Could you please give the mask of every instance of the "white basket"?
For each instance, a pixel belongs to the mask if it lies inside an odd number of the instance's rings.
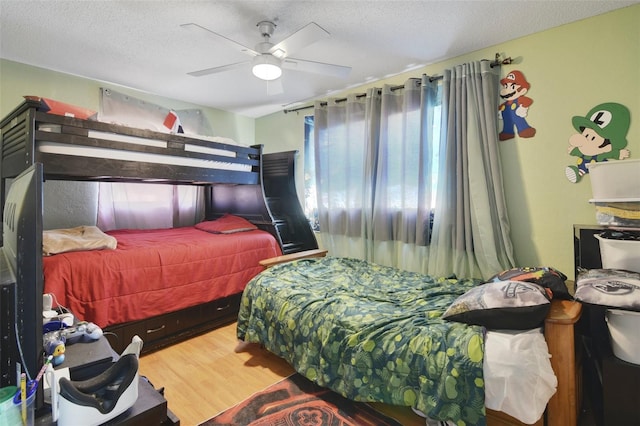
[[[615,356],[620,359],[633,364],[640,364],[640,334],[638,331],[640,328],[640,312],[612,309],[606,311],[606,319],[612,342],[612,348]]]
[[[599,241],[601,255],[602,265],[604,269],[620,269],[629,270],[635,272],[640,272],[640,241],[604,238],[599,235],[594,235]]]
[[[587,165],[591,181],[592,190],[594,201],[640,201],[640,160],[636,159],[632,160],[626,159],[590,163]]]

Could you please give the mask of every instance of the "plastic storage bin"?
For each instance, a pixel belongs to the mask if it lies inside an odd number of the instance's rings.
[[[625,159],[591,163],[587,165],[591,179],[592,192],[594,201],[601,202],[612,201],[627,202],[640,201],[640,160],[635,159],[633,160]]]
[[[604,269],[622,269],[636,272],[640,272],[640,232],[630,232],[607,232],[599,235],[595,235],[599,242],[601,254],[602,265]],[[637,237],[639,239],[622,239],[625,238]]]
[[[612,347],[614,355],[621,360],[631,363],[640,365],[640,334],[638,331],[640,328],[640,312],[636,312],[616,309],[608,309],[606,315],[606,319],[608,328],[611,335]]]

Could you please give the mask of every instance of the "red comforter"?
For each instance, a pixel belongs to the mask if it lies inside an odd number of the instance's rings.
[[[101,327],[142,319],[196,305],[241,292],[249,280],[264,269],[257,261],[280,255],[281,251],[274,237],[265,231],[255,230],[230,234],[214,234],[191,227],[155,230],[123,230],[107,232],[118,240],[117,250],[82,251],[58,254],[43,259],[45,293],[53,293],[59,303],[72,311],[79,319],[93,322]]]

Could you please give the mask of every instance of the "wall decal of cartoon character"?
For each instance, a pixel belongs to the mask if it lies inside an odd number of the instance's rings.
[[[499,140],[504,141],[515,137],[514,127],[518,134],[521,138],[529,138],[535,135],[536,129],[530,126],[525,119],[527,117],[529,108],[534,101],[524,95],[529,91],[530,85],[521,71],[515,70],[508,73],[506,77],[500,80],[501,87],[500,92],[500,97],[506,101],[499,106],[499,110],[503,121],[503,128],[499,135]]]
[[[587,163],[602,162],[610,159],[621,160],[630,157],[630,151],[626,149],[627,143],[626,136],[630,126],[630,113],[626,106],[616,103],[610,102],[598,105],[591,109],[584,117],[575,115],[572,119],[573,128],[579,132],[570,136],[568,149],[569,155],[576,157],[576,165],[566,166],[565,173],[568,180],[573,183],[579,182],[584,175],[588,173]]]

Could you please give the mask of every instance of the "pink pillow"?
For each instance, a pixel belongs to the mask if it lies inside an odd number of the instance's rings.
[[[224,234],[247,231],[259,229],[253,224],[242,217],[226,214],[215,220],[201,222],[195,225],[196,228],[211,233],[220,233]]]

